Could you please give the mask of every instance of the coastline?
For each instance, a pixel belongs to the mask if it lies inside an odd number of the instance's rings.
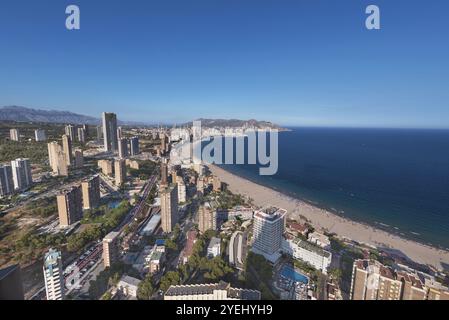
[[[385,249],[392,249],[401,251],[406,256],[410,259],[418,263],[430,265],[440,270],[443,270],[443,264],[449,265],[449,251],[437,248],[411,240],[406,239],[399,236],[363,223],[353,221],[335,214],[328,210],[319,207],[302,200],[297,199],[285,194],[238,176],[214,165],[209,164],[207,165],[213,174],[218,176],[223,182],[227,183],[230,191],[244,195],[253,199],[255,205],[262,207],[268,205],[273,205],[281,207],[288,211],[288,216],[292,218],[298,218],[302,216],[309,220],[312,225],[317,229],[324,229],[339,236],[354,240],[360,243]]]

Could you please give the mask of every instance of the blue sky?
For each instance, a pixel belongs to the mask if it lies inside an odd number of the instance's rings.
[[[444,0],[425,1],[421,0],[369,1],[347,0],[173,0],[87,1],[43,0],[39,1],[1,0],[0,5],[0,105],[21,105],[35,108],[67,110],[99,117],[102,111],[115,111],[120,119],[151,122],[176,123],[201,117],[250,118],[273,121],[285,125],[383,127],[449,127],[449,3]],[[381,31],[368,31],[365,27],[365,7],[374,3],[381,8]],[[70,4],[78,4],[81,11],[81,31],[65,30],[65,7]]]

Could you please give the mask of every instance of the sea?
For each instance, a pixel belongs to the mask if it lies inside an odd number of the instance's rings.
[[[343,217],[368,224],[412,240],[442,248],[449,248],[449,130],[400,129],[289,128],[291,131],[279,132],[278,172],[271,176],[259,176],[259,165],[220,165],[223,169],[247,179],[331,211]]]

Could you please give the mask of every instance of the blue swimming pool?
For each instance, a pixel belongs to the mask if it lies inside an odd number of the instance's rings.
[[[308,284],[308,277],[296,271],[291,267],[287,266],[283,266],[281,271],[281,275],[286,278],[290,279],[296,282],[301,282],[305,284]]]

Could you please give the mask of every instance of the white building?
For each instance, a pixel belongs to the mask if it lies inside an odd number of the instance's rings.
[[[19,141],[20,137],[19,132],[19,130],[14,128],[12,129],[10,129],[10,140],[13,141]]]
[[[64,281],[62,265],[61,254],[60,252],[52,249],[50,249],[45,255],[43,268],[45,285],[47,300],[63,300],[64,296]]]
[[[311,233],[309,233],[308,237],[308,241],[317,245],[325,249],[331,248],[330,247],[330,242],[329,237],[321,233],[315,231]]]
[[[178,203],[185,203],[186,201],[186,186],[182,179],[179,179],[178,182]]]
[[[207,249],[207,255],[209,258],[213,258],[219,256],[221,252],[221,239],[216,237],[212,237],[212,239],[211,239]]]
[[[287,254],[291,256],[295,259],[299,259],[307,263],[326,274],[327,270],[330,265],[332,256],[331,253],[316,245],[312,243],[297,238],[292,240],[283,239],[282,244],[282,251]]]
[[[46,141],[46,135],[44,130],[40,129],[36,129],[35,132],[35,141],[38,142],[42,141]]]
[[[14,186],[15,190],[22,190],[28,187],[32,184],[32,180],[31,169],[29,159],[25,158],[18,158],[18,159],[11,161],[12,173]]]
[[[273,207],[268,207],[262,210],[254,212],[253,240],[254,239],[252,250],[254,253],[263,255],[268,261],[275,263],[281,256],[280,252],[282,244],[282,236],[284,232],[285,224],[285,216],[287,211],[284,209]]]
[[[222,281],[218,283],[212,284],[177,285],[175,286],[170,286],[164,296],[164,300],[261,300],[261,293],[256,290],[234,288],[230,287],[230,284]]]
[[[124,295],[128,297],[136,298],[137,296],[137,292],[139,284],[141,280],[131,277],[127,275],[124,275],[120,280],[117,285],[117,289]]]

